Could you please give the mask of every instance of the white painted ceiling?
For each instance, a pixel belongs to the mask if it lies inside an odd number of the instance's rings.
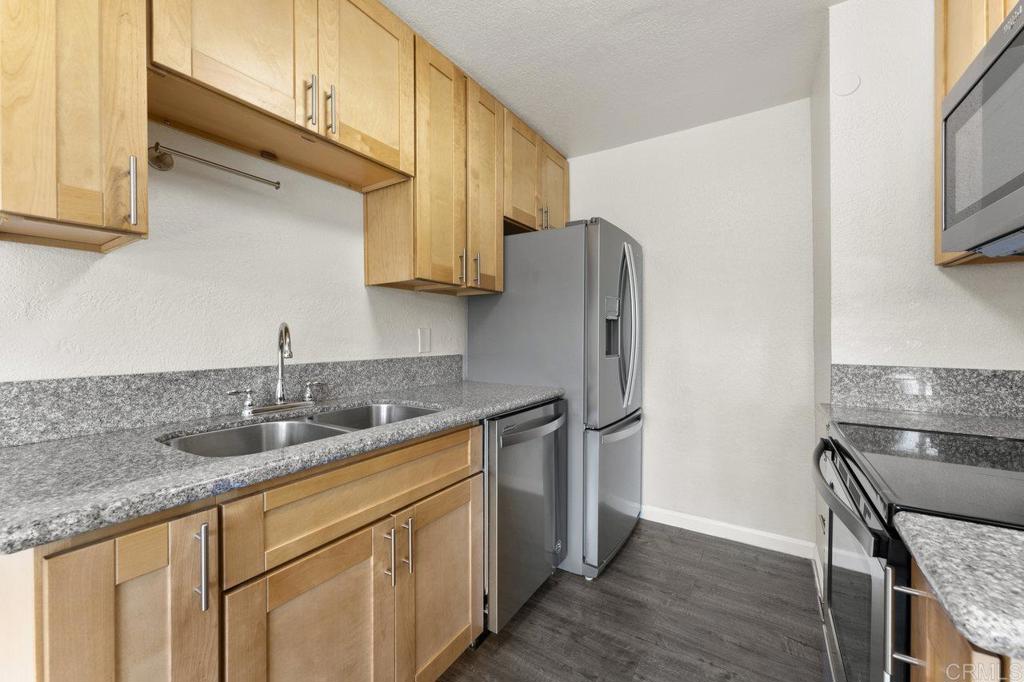
[[[827,7],[839,0],[384,0],[385,4],[570,158],[807,97],[826,31]]]

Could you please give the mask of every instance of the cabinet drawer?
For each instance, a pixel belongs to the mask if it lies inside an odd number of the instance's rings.
[[[222,505],[224,580],[225,588],[231,587],[325,544],[482,470],[482,428],[475,427],[388,452],[341,468]]]

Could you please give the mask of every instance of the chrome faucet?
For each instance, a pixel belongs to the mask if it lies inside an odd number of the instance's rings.
[[[279,328],[278,343],[278,376],[275,394],[275,400],[277,404],[282,404],[286,402],[284,383],[284,359],[293,359],[290,330],[287,323],[282,322]]]

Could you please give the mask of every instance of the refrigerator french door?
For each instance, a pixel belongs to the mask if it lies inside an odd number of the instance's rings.
[[[641,509],[642,442],[643,414],[639,411],[627,419],[601,430],[587,430],[585,436],[584,474],[586,479],[584,491],[584,576],[593,577],[600,573],[629,537],[638,520]]]
[[[594,578],[628,537],[639,514],[641,499],[643,356],[643,252],[640,244],[623,230],[601,218],[572,222],[564,228],[505,236],[505,287],[501,296],[472,297],[468,304],[466,375],[468,380],[561,387],[565,393],[568,462],[567,554],[560,569]]]

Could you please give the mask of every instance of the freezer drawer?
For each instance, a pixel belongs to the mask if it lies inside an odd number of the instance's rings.
[[[629,537],[639,518],[641,507],[642,441],[643,417],[641,410],[621,421],[602,430],[586,430],[585,437],[584,475],[585,479],[584,506],[584,576],[594,577],[601,572]]]
[[[566,554],[567,475],[566,418],[566,402],[562,400],[487,422],[488,536],[488,630],[498,632],[554,571]]]

